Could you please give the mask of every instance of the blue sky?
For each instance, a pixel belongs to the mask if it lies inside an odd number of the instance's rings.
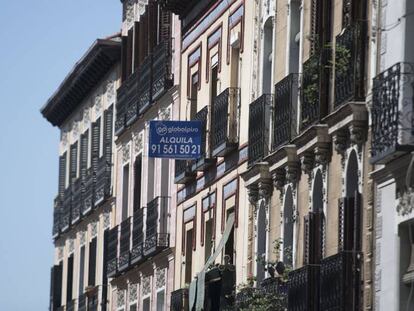
[[[58,142],[58,129],[51,126],[41,115],[39,110],[54,91],[74,64],[83,54],[96,38],[103,37],[119,31],[121,24],[121,4],[119,0],[26,0],[12,1],[0,0],[0,173],[0,309],[9,311],[48,310],[50,269],[53,258],[53,247],[51,235],[53,199],[57,192]]]

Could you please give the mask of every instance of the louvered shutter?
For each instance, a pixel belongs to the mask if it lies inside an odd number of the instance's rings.
[[[158,4],[155,4],[157,3],[151,1],[148,5],[149,21],[148,37],[149,43],[149,53],[152,53],[158,42]]]
[[[98,162],[100,146],[100,132],[101,120],[100,117],[97,121],[92,124],[92,148],[91,152],[92,160],[92,167],[94,172],[96,172]]]
[[[121,227],[120,246],[120,254],[124,254],[130,250],[130,240],[131,224],[130,222],[131,218],[129,218],[122,222]]]
[[[102,282],[103,286],[102,287],[102,297],[101,302],[106,302],[107,300],[107,292],[108,294],[107,286],[108,282],[107,273],[108,261],[109,241],[109,231],[107,228],[104,232],[103,255],[103,265]],[[107,303],[102,303],[101,311],[106,311],[107,309]]]
[[[85,246],[82,246],[80,252],[80,258],[79,277],[79,296],[81,296],[83,294],[84,290],[84,282],[85,256]]]
[[[127,57],[128,41],[128,37],[126,36],[122,36],[121,47],[121,78],[123,83],[127,78]]]
[[[140,63],[139,47],[140,43],[139,39],[140,29],[140,24],[139,22],[135,22],[134,25],[134,72],[138,70]]]
[[[112,262],[117,259],[118,240],[118,226],[116,226],[109,231],[108,250],[108,262]]]
[[[78,142],[77,142],[70,146],[70,183],[72,183],[75,178],[76,180],[77,172],[78,154]]]
[[[96,261],[97,243],[97,239],[95,236],[89,244],[89,262],[88,281],[88,285],[91,286],[95,286],[96,266]]]
[[[59,265],[55,265],[53,268],[51,283],[52,291],[52,301],[53,299],[52,306],[52,311],[57,310],[57,308],[61,306],[62,290],[62,275],[63,269],[62,271],[63,266],[62,261]]]
[[[133,226],[133,231],[132,236],[133,242],[133,246],[137,246],[143,243],[143,209],[139,209],[134,211]]]
[[[113,106],[111,106],[105,111],[104,116],[104,154],[107,164],[112,163],[112,150],[113,128]]]
[[[141,155],[136,158],[136,159],[134,163],[134,207],[133,205],[134,212],[139,210],[141,207],[141,186],[142,166],[142,157]]]
[[[67,269],[67,275],[66,294],[66,302],[70,302],[72,300],[73,282],[73,276],[74,260],[74,256],[73,254],[68,258]]]
[[[139,47],[138,52],[139,50],[139,65],[141,65],[143,61],[148,54],[148,46],[149,42],[148,35],[148,8],[147,8],[145,13],[141,16],[140,20],[139,35],[139,41],[138,43]]]
[[[160,41],[163,42],[169,42],[171,38],[171,27],[172,17],[171,13],[167,11],[162,9],[160,13]]]
[[[356,251],[360,251],[361,249],[361,245],[362,227],[361,223],[362,209],[362,205],[361,194],[358,192],[355,193],[354,206],[354,233],[353,231],[354,238],[353,236],[354,242],[354,250]]]
[[[60,195],[63,199],[65,189],[66,179],[66,169],[67,153],[65,152],[59,159],[59,197]]]
[[[89,138],[89,130],[87,130],[82,136],[81,134],[80,147],[80,174],[82,178],[85,178],[86,176],[88,160],[88,156]]]
[[[127,42],[126,61],[127,62],[126,67],[126,80],[131,75],[132,71],[132,66],[133,48],[133,43],[134,37],[133,28],[130,28],[128,32]]]

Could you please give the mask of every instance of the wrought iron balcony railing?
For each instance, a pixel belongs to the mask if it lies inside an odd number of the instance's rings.
[[[319,265],[307,265],[289,273],[288,288],[288,311],[319,311],[319,277],[320,269]]]
[[[297,116],[298,94],[298,84],[299,78],[298,74],[291,73],[275,85],[275,102],[273,114],[273,133],[272,150],[275,150],[281,146],[291,141],[297,134]]]
[[[118,271],[122,272],[129,268],[130,264],[130,250],[131,228],[131,218],[128,218],[122,222],[120,226],[121,226],[120,241],[120,252],[118,262]]]
[[[212,114],[212,157],[224,156],[238,147],[239,139],[238,135],[239,129],[239,113],[240,93],[240,89],[231,87],[225,90],[214,99]]]
[[[62,209],[61,205],[61,201],[59,196],[57,196],[54,201],[53,223],[53,228],[52,232],[53,238],[57,237],[60,233],[62,224],[62,213],[61,209]]]
[[[195,121],[202,121],[202,126],[201,149],[201,157],[193,162],[192,167],[192,172],[199,171],[203,171],[214,163],[214,161],[211,157],[208,143],[210,140],[210,136],[207,131],[208,117],[208,106],[206,106],[197,112],[194,118]]]
[[[269,94],[264,94],[252,102],[249,107],[249,135],[248,158],[248,165],[251,166],[256,163],[261,161],[268,154],[269,148],[269,137],[270,119],[271,113],[270,113],[273,101],[273,95]]]
[[[125,130],[126,126],[126,113],[128,108],[126,100],[128,100],[123,98],[127,95],[122,93],[126,93],[125,90],[121,89],[122,85],[119,90],[118,88],[117,95],[116,113],[115,126],[115,130],[114,135],[118,136]]]
[[[172,85],[171,64],[171,41],[162,41],[158,46],[154,48],[153,61],[153,74],[152,95],[152,99],[155,101],[159,99]]]
[[[111,170],[112,166],[110,162],[109,164],[103,155],[98,161],[96,176],[95,194],[94,201],[94,206],[98,205],[110,196],[111,188]]]
[[[75,310],[75,306],[76,302],[75,300],[70,300],[72,301],[68,301],[66,305],[66,311],[73,311]]]
[[[139,80],[138,75],[138,71],[135,71],[123,84],[122,86],[125,86],[126,90],[124,92],[127,94],[122,94],[121,100],[125,100],[126,112],[125,121],[127,126],[131,125],[138,117],[139,113],[139,97],[138,86]]]
[[[87,307],[87,305],[86,294],[81,294],[80,296],[79,294],[78,303],[78,311],[86,311]]]
[[[380,74],[373,79],[372,120],[372,157],[371,161],[375,164],[384,164],[406,152],[414,151],[413,100],[414,64],[410,63],[397,63]]]
[[[344,252],[325,258],[321,261],[320,274],[320,311],[337,310],[341,310],[345,311],[352,310],[359,310],[360,270],[359,255],[354,252]]]
[[[83,195],[82,215],[86,215],[87,213],[91,211],[94,206],[95,181],[95,174],[93,171],[92,167],[91,167],[87,169],[86,176],[85,175],[83,182],[82,180],[84,192]]]
[[[146,235],[144,247],[144,256],[153,256],[164,249],[169,247],[168,219],[170,198],[168,197],[158,197],[151,201],[147,204],[146,223]]]
[[[71,223],[73,224],[77,223],[80,219],[81,215],[82,197],[82,185],[81,180],[82,179],[78,178],[73,182],[72,189],[72,204],[71,219]]]
[[[190,181],[195,179],[196,175],[196,171],[195,173],[192,168],[193,164],[193,161],[185,160],[175,160],[175,183],[178,184],[184,184]]]
[[[171,311],[188,311],[189,309],[189,297],[188,292],[189,292],[187,288],[182,288],[171,293]]]
[[[152,71],[153,55],[151,54],[146,57],[138,70],[139,80],[139,91],[138,89],[139,97],[139,114],[143,114],[149,107],[152,101],[152,77],[153,79]]]
[[[320,120],[320,70],[321,60],[320,62],[321,53],[315,53],[303,64],[302,87],[302,94],[301,117],[300,130],[302,131],[306,129]]]
[[[144,223],[143,222],[143,209],[140,208],[134,212],[133,221],[132,238],[131,261],[131,265],[139,263],[144,258],[143,253],[144,240],[143,227]]]
[[[119,232],[118,226],[113,227],[109,232],[108,241],[108,257],[107,272],[107,276],[109,277],[113,277],[116,275],[118,267],[118,259],[117,255],[118,245],[118,230]]]
[[[62,207],[62,223],[61,230],[64,231],[68,230],[70,226],[71,220],[72,199],[72,194],[71,187],[69,187],[64,191],[64,195]]]
[[[335,109],[349,101],[358,101],[364,99],[364,81],[365,53],[364,48],[366,40],[365,36],[366,32],[366,22],[361,21],[345,28],[343,32],[336,37],[335,60],[335,99],[334,103]]]

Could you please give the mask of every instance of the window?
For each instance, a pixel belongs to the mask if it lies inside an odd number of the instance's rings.
[[[141,207],[141,191],[142,179],[141,181],[142,175],[142,156],[140,153],[140,155],[136,157],[134,164],[134,212],[140,209]]]
[[[218,67],[217,63],[212,67],[211,72],[211,88],[210,86],[211,94],[211,99],[213,102],[215,98],[218,94],[218,81],[219,83],[218,74]]]
[[[231,80],[230,82],[232,87],[240,87],[240,50],[237,46],[237,48],[232,48],[231,51],[231,76]]]
[[[231,264],[235,264],[234,259],[234,226],[233,226],[228,239],[225,245],[225,250],[224,255],[227,256],[228,256],[230,265]],[[227,213],[227,218],[233,212],[232,210]]]
[[[191,283],[192,277],[192,263],[193,243],[193,229],[191,229],[186,232],[185,247],[185,283]]]
[[[157,292],[157,311],[164,311],[165,307],[165,292],[164,290]]]
[[[262,80],[262,94],[272,94],[272,82],[273,60],[273,25],[272,18],[270,18],[265,22],[264,29],[263,49]]]
[[[198,72],[196,72],[192,74],[191,79],[190,96],[189,101],[190,99],[190,119],[193,120],[197,112],[198,89],[199,87],[199,76]]]
[[[81,177],[87,176],[86,175],[86,171],[88,167],[89,146],[89,130],[88,130],[83,134],[81,135],[80,144],[80,173]]]
[[[150,311],[150,297],[148,297],[144,299],[143,302],[143,311]]]
[[[291,188],[289,186],[286,192],[284,204],[283,219],[283,262],[288,266],[292,267],[293,263],[293,257],[292,259],[293,251],[293,234],[294,230],[293,215],[293,196]]]
[[[290,24],[289,45],[288,49],[289,57],[289,73],[299,73],[299,59],[300,49],[299,51],[300,43],[300,1],[291,1],[290,5],[289,26]]]
[[[261,284],[265,277],[265,272],[263,262],[266,258],[266,241],[267,237],[266,230],[266,210],[264,202],[261,202],[258,212],[257,229],[257,256],[256,260],[257,260],[256,270],[257,284]]]
[[[97,237],[93,238],[89,244],[89,257],[88,276],[88,285],[91,286],[95,286],[96,270],[96,262],[97,244]]]
[[[213,219],[209,219],[206,223],[205,226],[206,230],[205,237],[205,244],[204,242],[205,250],[205,260],[206,262],[211,255],[212,253],[213,240],[212,242],[213,236]]]
[[[101,130],[101,118],[98,118],[92,125],[92,133],[91,160],[91,164],[93,168],[96,168],[97,166],[98,161],[100,153]]]
[[[84,290],[84,277],[85,259],[85,246],[82,246],[80,251],[80,255],[79,272],[79,296],[83,294]]]
[[[64,192],[66,188],[67,183],[66,182],[66,169],[67,157],[67,153],[65,152],[59,159],[59,195],[62,196],[64,195]]]
[[[130,305],[129,310],[130,311],[137,311],[137,304],[133,303],[135,304]]]
[[[73,276],[74,260],[74,256],[72,253],[68,259],[67,268],[67,275],[66,294],[66,302],[70,302],[73,298],[72,296],[73,290]]]
[[[75,179],[77,178],[78,158],[78,141],[70,146],[70,169],[69,167],[70,175],[70,179],[69,183],[72,184]]]
[[[121,214],[122,221],[126,219],[128,216],[128,211],[129,191],[129,164],[128,164],[124,166],[123,171],[123,181],[122,188],[123,186],[122,193],[122,216]]]

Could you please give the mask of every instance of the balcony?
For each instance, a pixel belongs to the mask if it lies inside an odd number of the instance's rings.
[[[297,116],[298,94],[298,74],[291,73],[275,85],[275,108],[273,114],[273,134],[272,149],[273,151],[290,142],[297,134]]]
[[[189,292],[188,288],[182,288],[171,293],[171,311],[188,311],[189,309]]]
[[[91,211],[94,206],[95,181],[95,175],[93,171],[92,167],[91,167],[87,169],[83,182],[84,193],[83,196],[82,215],[85,215]]]
[[[118,265],[117,251],[118,247],[118,226],[113,227],[109,232],[108,241],[108,253],[107,274],[108,278],[116,276]]]
[[[171,41],[164,41],[159,44],[154,50],[153,61],[153,73],[152,96],[152,100],[155,101],[159,99],[172,85],[173,83],[171,71]]]
[[[210,158],[210,154],[207,152],[208,146],[208,142],[210,137],[207,136],[208,108],[208,106],[206,106],[197,112],[194,118],[194,121],[202,121],[202,126],[201,149],[201,157],[193,162],[191,170],[194,172],[197,171],[203,171],[213,164],[214,160]]]
[[[175,183],[178,184],[184,184],[195,179],[197,173],[192,170],[193,162],[194,161],[186,160],[175,160]]]
[[[169,247],[168,221],[169,207],[170,197],[158,197],[151,201],[147,204],[146,223],[146,237],[144,247],[144,256],[154,256],[163,250]]]
[[[73,182],[72,187],[72,203],[71,220],[71,224],[76,224],[80,219],[81,215],[82,195],[82,187],[81,180],[82,179],[78,178]]]
[[[413,115],[413,96],[414,64],[410,63],[397,63],[374,78],[373,82],[372,111],[372,140],[371,163],[376,164],[384,164],[389,162],[403,154],[414,150]]]
[[[72,195],[71,186],[64,190],[64,195],[62,207],[62,223],[61,230],[64,231],[68,230],[70,226],[71,220],[72,197]]]
[[[251,166],[258,162],[262,161],[264,157],[268,154],[269,148],[269,138],[270,116],[271,108],[273,101],[273,95],[269,94],[264,94],[252,102],[249,107],[249,134],[248,157],[248,165]]]
[[[138,75],[138,71],[136,71],[131,75],[129,76],[127,80],[123,81],[122,85],[118,88],[117,92],[117,96],[115,128],[115,135],[119,136],[127,126],[131,124],[138,118],[139,112],[139,99],[138,86],[139,80]]]
[[[54,239],[55,238],[60,234],[62,222],[61,202],[60,198],[58,197],[56,197],[54,201],[53,223],[52,235]]]
[[[240,88],[228,88],[217,96],[214,100],[212,115],[212,157],[223,157],[233,150],[237,149],[239,141],[238,133],[239,129],[239,106]]]
[[[357,260],[357,255],[353,252],[342,252],[335,255],[325,258],[321,261],[320,274],[320,310],[358,310],[359,300],[359,293],[360,287],[359,283],[360,275],[360,264]]]
[[[118,272],[122,272],[129,268],[130,264],[130,249],[131,227],[131,218],[128,218],[122,222],[120,226],[121,226],[120,241],[120,253],[118,261]]]
[[[365,22],[359,22],[345,28],[343,32],[336,37],[335,66],[335,91],[334,108],[337,108],[350,101],[359,101],[364,100],[364,79],[365,57],[365,52],[364,47],[365,43],[366,27],[367,27]]]
[[[144,114],[150,106],[152,102],[152,73],[153,55],[151,54],[146,57],[138,70],[139,80],[138,88],[139,98],[139,114]]]
[[[288,290],[288,311],[319,311],[318,305],[319,301],[319,277],[320,267],[317,265],[307,265],[303,267],[295,270],[289,273]]]
[[[126,115],[128,108],[127,101],[126,94],[121,94],[125,92],[126,91],[120,88],[124,87],[122,86],[118,89],[117,94],[116,114],[115,125],[115,130],[114,135],[118,136],[125,130],[126,126]]]
[[[79,295],[78,302],[78,311],[86,311],[87,307],[86,294],[81,294],[83,295]]]
[[[143,259],[144,258],[143,253],[144,238],[143,231],[143,209],[138,209],[138,210],[134,212],[133,220],[132,239],[131,259],[130,260],[132,265],[140,263]]]
[[[97,206],[110,196],[111,188],[111,163],[108,163],[104,155],[98,161],[96,176],[95,194],[94,199],[94,206]]]
[[[301,117],[300,130],[303,131],[320,120],[320,78],[320,53],[314,53],[307,61],[303,63],[302,90],[302,96]]]

